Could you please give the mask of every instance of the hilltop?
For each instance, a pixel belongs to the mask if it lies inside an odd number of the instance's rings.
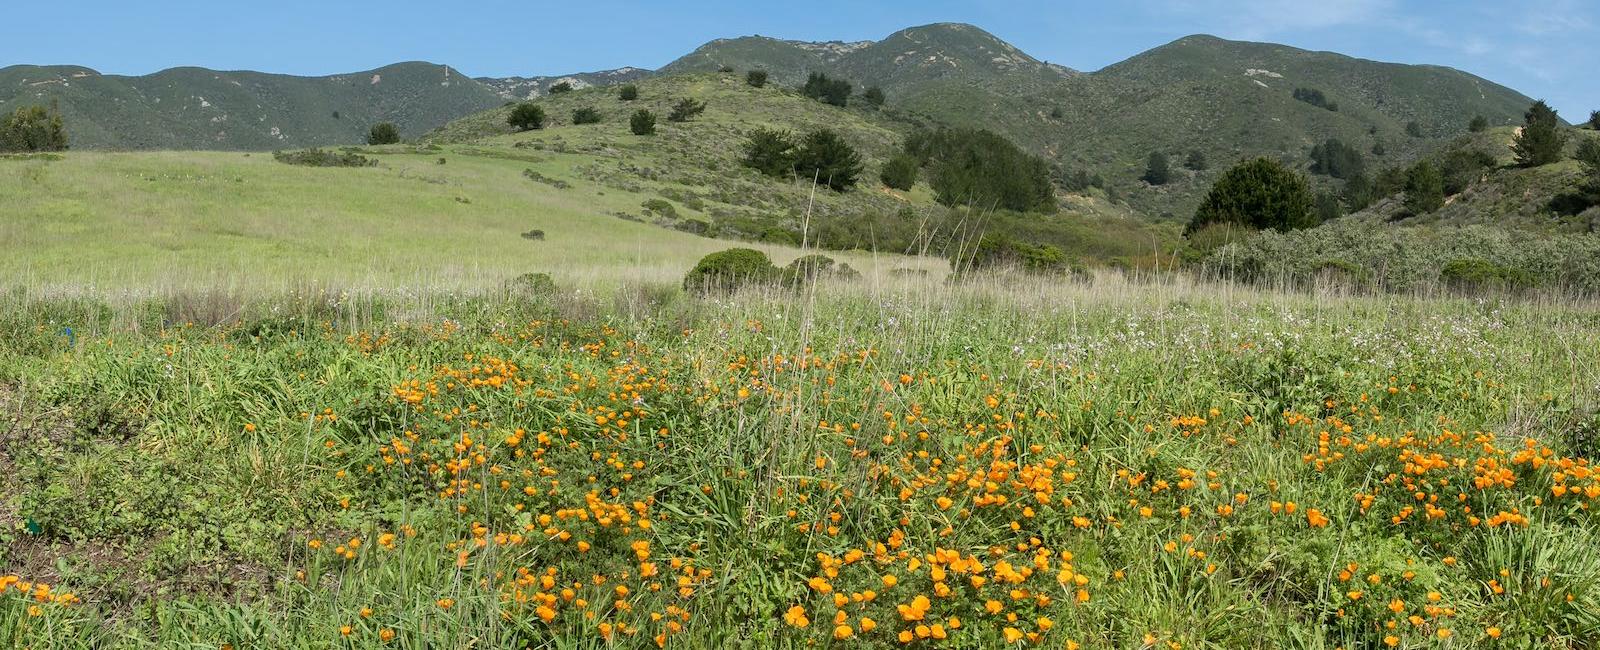
[[[575,88],[583,88],[593,86],[609,86],[638,80],[655,74],[651,70],[633,67],[626,67],[609,70],[545,76],[479,77],[475,79],[506,99],[517,100],[535,98],[548,93],[551,86],[564,82]]]
[[[72,66],[12,66],[0,69],[0,111],[27,104],[57,104],[67,121],[71,146],[86,149],[173,149],[264,150],[362,142],[372,123],[394,121],[403,136],[414,137],[449,120],[505,102],[496,91],[448,66],[412,61],[360,72],[318,77],[303,77],[246,71],[228,72],[191,67],[175,68],[143,76],[104,75],[88,68]]]

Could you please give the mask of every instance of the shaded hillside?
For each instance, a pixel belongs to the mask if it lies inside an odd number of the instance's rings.
[[[66,120],[70,142],[74,148],[264,150],[361,142],[372,123],[394,121],[404,137],[413,137],[454,118],[503,103],[497,92],[449,67],[413,61],[369,71],[322,77],[303,77],[244,71],[226,72],[195,68],[175,68],[143,76],[102,75],[90,69],[71,66],[13,66],[0,69],[0,109],[29,104],[58,104]]]

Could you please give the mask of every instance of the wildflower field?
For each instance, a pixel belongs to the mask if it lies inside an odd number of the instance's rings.
[[[196,322],[193,295],[113,300],[10,292],[0,322],[0,646],[33,648],[1014,647],[1076,648],[1594,648],[1600,638],[1600,474],[1588,459],[1600,439],[1600,308],[1568,301],[1300,296],[1176,282],[1136,283],[1105,274],[1089,285],[1015,279],[952,286],[902,277],[699,299],[663,288],[538,295],[260,295]]]

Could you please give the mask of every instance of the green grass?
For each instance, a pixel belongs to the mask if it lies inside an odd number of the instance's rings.
[[[1087,286],[1008,277],[954,286],[910,280],[840,283],[703,300],[656,287],[622,300],[575,294],[248,296],[224,327],[186,325],[194,299],[102,301],[13,292],[6,297],[0,349],[0,573],[46,583],[77,602],[44,604],[9,589],[0,595],[0,639],[32,647],[653,647],[658,634],[668,647],[898,647],[901,631],[929,647],[1044,646],[1234,648],[1379,647],[1391,634],[1402,647],[1591,647],[1600,633],[1600,532],[1585,494],[1552,495],[1552,488],[1590,489],[1600,367],[1593,304],[1305,297],[1183,283],[1130,283],[1108,274]],[[1425,516],[1431,493],[1443,518]]]
[[[623,280],[668,281],[679,278],[702,256],[732,244],[619,218],[612,213],[642,214],[641,199],[654,193],[620,191],[584,179],[575,170],[593,158],[525,150],[464,147],[419,152],[397,146],[381,153],[376,168],[305,168],[275,162],[270,155],[204,152],[118,154],[73,152],[60,159],[0,160],[0,228],[10,253],[0,263],[0,276],[34,286],[87,286],[106,291],[229,287],[279,290],[301,286],[455,288],[491,287],[524,273],[545,271],[567,286],[613,285]],[[848,253],[835,256],[866,272],[884,272],[900,266],[941,270],[943,261]],[[560,190],[522,175],[527,168],[567,180],[571,187]],[[800,250],[762,245],[780,264],[800,255]],[[526,241],[520,234],[537,228],[546,232],[544,241]]]

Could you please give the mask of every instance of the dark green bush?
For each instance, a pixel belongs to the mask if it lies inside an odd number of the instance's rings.
[[[1261,229],[1284,231],[1314,226],[1317,222],[1311,193],[1305,178],[1291,171],[1277,161],[1263,157],[1238,164],[1225,173],[1213,186],[1185,230],[1185,236],[1213,223],[1234,223]]]
[[[1488,119],[1481,115],[1476,115],[1469,123],[1469,132],[1475,133],[1485,131],[1489,125]]]
[[[820,129],[806,135],[795,154],[794,171],[801,178],[810,178],[836,191],[845,191],[854,186],[864,166],[860,155],[837,133],[828,129]]]
[[[1540,166],[1560,161],[1567,134],[1562,130],[1557,112],[1542,100],[1534,103],[1525,114],[1524,126],[1514,139],[1513,150],[1519,164],[1525,167]]]
[[[69,148],[63,120],[58,110],[41,106],[22,106],[0,119],[0,152],[35,152],[62,151]]]
[[[1424,160],[1412,167],[1407,177],[1404,205],[1408,213],[1413,216],[1428,214],[1442,207],[1445,195],[1443,178],[1438,169],[1429,161]]]
[[[733,248],[707,255],[685,276],[684,285],[685,290],[699,293],[730,292],[745,286],[764,284],[775,279],[779,271],[764,252],[746,248]]]
[[[639,94],[637,85],[631,84],[627,84],[619,87],[618,94],[618,98],[623,101],[633,101],[637,99]]]
[[[750,70],[746,76],[746,81],[749,86],[759,88],[764,87],[768,81],[768,73],[763,70]]]
[[[874,86],[869,88],[864,92],[862,97],[867,106],[874,108],[879,108],[886,102],[886,97],[883,91],[880,87]]]
[[[829,256],[818,254],[812,254],[795,259],[781,271],[781,280],[786,285],[793,286],[815,282],[820,279],[828,278],[847,279],[857,278],[860,274],[847,264],[838,264]]]
[[[1534,285],[1533,278],[1525,271],[1499,265],[1480,258],[1465,258],[1450,261],[1440,271],[1440,280],[1446,287],[1456,290],[1472,291],[1488,289],[1517,289]]]
[[[368,134],[367,143],[370,145],[381,145],[394,144],[400,142],[400,135],[397,127],[393,123],[387,122],[382,122],[372,126]]]
[[[1203,171],[1209,167],[1208,161],[1204,153],[1197,149],[1191,150],[1185,160],[1184,165],[1187,169],[1194,171]]]
[[[1362,155],[1354,148],[1335,138],[1331,138],[1313,148],[1310,155],[1313,162],[1311,168],[1312,173],[1325,175],[1340,179],[1348,179],[1366,172]]]
[[[591,107],[582,107],[573,111],[572,118],[572,122],[577,125],[588,124],[593,124],[601,122],[602,117],[599,111]]]
[[[970,271],[1009,268],[1031,272],[1061,272],[1071,270],[1073,265],[1062,250],[1051,244],[1035,244],[1019,240],[1007,234],[990,233],[983,236],[973,250],[952,261],[958,271]]]
[[[809,77],[802,89],[802,94],[809,98],[818,100],[832,105],[841,107],[846,106],[853,87],[848,81],[841,79],[830,79],[827,75],[814,72]]]
[[[332,152],[314,148],[306,150],[287,152],[280,151],[273,154],[275,160],[282,163],[294,165],[317,167],[365,167],[376,166],[376,160],[351,152]]]
[[[671,122],[685,122],[704,112],[706,105],[704,102],[696,100],[692,98],[684,98],[675,103],[667,118]]]
[[[1317,89],[1309,88],[1296,88],[1293,92],[1293,96],[1296,100],[1331,111],[1337,111],[1338,107],[1337,103],[1329,101],[1323,92]]]
[[[515,106],[508,116],[506,123],[520,131],[539,129],[544,126],[545,113],[542,107],[531,102],[522,102]]]
[[[552,95],[561,94],[571,92],[574,88],[573,84],[568,81],[561,81],[550,86],[547,92]]]
[[[1147,159],[1147,168],[1141,179],[1152,185],[1163,185],[1171,181],[1171,171],[1167,156],[1161,152],[1152,152]]]
[[[1056,206],[1049,165],[1043,160],[1026,153],[1004,137],[985,130],[963,129],[942,129],[918,132],[907,140],[904,150],[930,169],[929,180],[939,202],[946,205],[971,205],[982,208],[1000,208],[1019,212],[1038,211],[1053,212]]]
[[[744,147],[744,155],[742,162],[745,166],[753,168],[768,176],[780,177],[792,174],[795,167],[797,146],[789,132],[762,128],[755,131],[748,137]]]
[[[655,129],[656,119],[653,113],[644,109],[640,109],[633,114],[630,119],[630,130],[635,135],[651,135],[655,133]]]
[[[880,179],[886,187],[908,191],[914,186],[920,169],[919,161],[914,157],[903,152],[893,157],[889,162],[885,164],[880,173]]]

